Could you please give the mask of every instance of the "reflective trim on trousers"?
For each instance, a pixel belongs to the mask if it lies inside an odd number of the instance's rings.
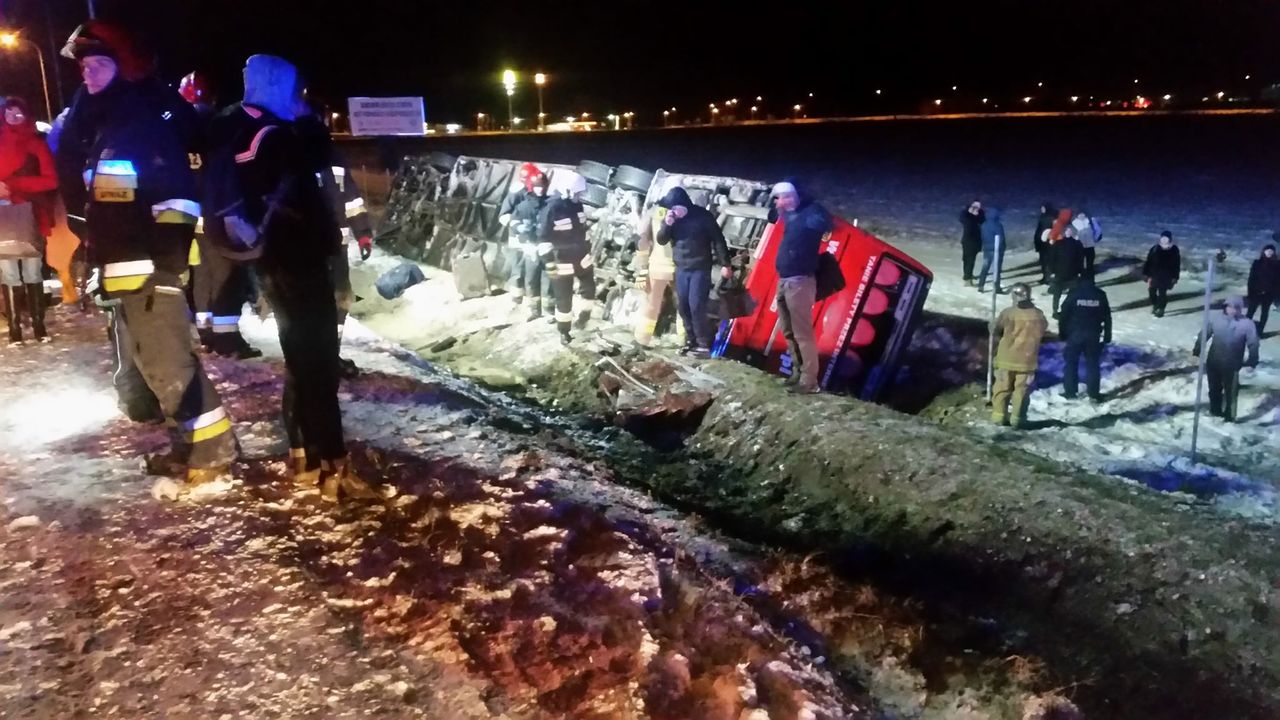
[[[106,292],[126,292],[136,290],[143,286],[155,269],[154,263],[148,259],[143,260],[109,263],[103,266],[102,271],[103,280],[101,285]]]
[[[239,328],[240,316],[211,316],[212,331],[219,334],[239,332]]]
[[[569,323],[573,321],[575,317],[573,311],[563,312],[556,310],[555,317],[556,322]]]
[[[191,442],[196,443],[206,441],[225,433],[231,429],[231,422],[224,408],[220,407],[181,424],[182,431],[190,434]]]

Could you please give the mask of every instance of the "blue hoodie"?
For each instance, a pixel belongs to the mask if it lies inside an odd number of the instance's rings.
[[[247,60],[244,70],[244,103],[262,108],[284,121],[291,121],[295,119],[295,100],[298,84],[298,73],[296,67],[284,59],[275,56],[258,54],[252,56]]]
[[[981,226],[982,251],[987,252],[994,252],[996,243],[995,239],[998,235],[1001,239],[1001,255],[1008,249],[1008,238],[1001,220],[1001,211],[994,207],[986,207],[985,212],[985,218]]]
[[[770,212],[770,221],[782,220],[785,224],[783,235],[777,251],[775,266],[780,278],[816,276],[821,243],[826,234],[832,230],[833,224],[832,218],[824,208],[807,196],[801,186],[796,180],[789,178],[785,180],[795,187],[799,196],[799,202],[796,211],[782,212],[775,209]]]

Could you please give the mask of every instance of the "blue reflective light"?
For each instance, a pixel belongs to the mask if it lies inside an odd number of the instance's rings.
[[[137,174],[132,162],[128,160],[102,160],[97,163],[96,173],[100,174],[107,175],[125,176]]]

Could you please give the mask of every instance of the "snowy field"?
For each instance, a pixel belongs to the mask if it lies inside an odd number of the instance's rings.
[[[1229,254],[1214,283],[1214,301],[1243,292],[1249,264],[1280,224],[1275,201],[1280,192],[1274,149],[1280,141],[1280,124],[1275,116],[1231,117],[1068,118],[876,123],[531,136],[452,138],[344,145],[354,166],[377,167],[382,158],[433,149],[454,153],[572,163],[581,159],[765,179],[796,173],[810,181],[824,203],[921,260],[936,273],[926,310],[943,315],[986,320],[991,300],[959,282],[959,211],[974,195],[1002,208],[1012,247],[1005,264],[1009,281],[1038,279],[1029,243],[1041,201],[1090,209],[1104,226],[1106,238],[1099,248],[1100,281],[1115,309],[1115,343],[1104,358],[1102,405],[1061,398],[1061,345],[1047,343],[1030,410],[1034,430],[1014,434],[993,428],[973,409],[961,416],[975,434],[1021,445],[1081,467],[1141,481],[1164,490],[1185,490],[1233,512],[1269,518],[1278,513],[1273,487],[1280,482],[1280,318],[1274,318],[1263,342],[1259,369],[1243,373],[1238,425],[1203,417],[1199,437],[1200,465],[1189,462],[1195,393],[1195,361],[1189,353],[1201,324],[1207,258],[1221,248]],[[1182,250],[1185,269],[1163,320],[1150,315],[1140,271],[1143,257],[1162,229],[1173,230]],[[982,382],[982,372],[973,368],[974,353],[985,355],[985,343],[943,326],[917,336],[917,347],[934,348],[937,366],[912,367],[912,372],[949,374],[955,382]],[[1050,298],[1037,286],[1035,300],[1046,309]],[[967,357],[970,367],[959,370],[951,364]]]

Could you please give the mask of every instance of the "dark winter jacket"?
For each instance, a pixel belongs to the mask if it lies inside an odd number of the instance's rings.
[[[1248,293],[1251,298],[1275,298],[1280,297],[1280,256],[1275,256],[1275,245],[1267,245],[1257,261],[1252,264],[1248,280]],[[1273,253],[1270,258],[1266,257],[1265,249],[1271,249]]]
[[[1079,277],[1084,268],[1084,249],[1080,242],[1074,238],[1064,237],[1051,246],[1053,276],[1060,282],[1070,282]]]
[[[557,197],[550,200],[543,211],[539,226],[538,236],[541,241],[551,243],[556,250],[572,250],[579,251],[587,247],[586,232],[586,216],[582,204],[569,198]]]
[[[1259,338],[1255,323],[1244,316],[1244,301],[1238,297],[1227,298],[1226,304],[1237,308],[1238,313],[1236,317],[1228,316],[1225,311],[1211,315],[1208,330],[1208,338],[1198,338],[1193,353],[1199,355],[1206,339],[1211,341],[1206,360],[1207,364],[1224,373],[1232,373],[1238,371],[1243,365],[1256,366],[1259,360]],[[1246,352],[1248,357],[1245,361]]]
[[[1112,313],[1106,293],[1095,285],[1091,278],[1079,283],[1067,296],[1060,309],[1059,335],[1067,341],[1084,342],[1097,342],[1100,338],[1103,343],[1110,343],[1112,336]]]
[[[1045,236],[1045,232],[1051,230],[1057,218],[1058,212],[1053,205],[1046,203],[1044,206],[1045,210],[1040,216],[1033,237],[1033,247],[1038,252],[1044,252],[1049,246],[1048,240]]]
[[[980,229],[983,253],[994,253],[996,246],[996,238],[1000,237],[1000,250],[1002,255],[1007,251],[1008,241],[1001,219],[1001,211],[997,208],[989,208],[984,211],[985,216]]]
[[[1143,267],[1143,276],[1150,281],[1151,288],[1170,290],[1179,279],[1181,266],[1180,251],[1176,245],[1172,245],[1166,250],[1158,244],[1151,248]]]
[[[56,157],[59,183],[69,214],[87,217],[86,251],[90,262],[103,268],[103,290],[108,293],[139,290],[153,273],[162,272],[167,283],[186,270],[195,224],[200,215],[193,165],[196,118],[193,109],[172,89],[152,77],[133,82],[119,77],[95,96],[82,87],[76,94],[64,125]]]
[[[986,214],[985,208],[975,215],[968,212],[967,208],[960,213],[959,221],[962,226],[962,232],[961,243],[963,248],[969,251],[976,252],[982,247],[982,225],[985,220]]]
[[[790,180],[801,196],[796,211],[782,212],[775,209],[769,212],[769,222],[783,221],[784,226],[775,261],[775,267],[780,278],[816,276],[819,252],[823,238],[832,230],[833,224],[832,218],[822,206],[807,196],[794,180]]]
[[[520,243],[537,243],[539,221],[550,200],[544,195],[540,195],[522,190],[519,202],[512,208],[509,229],[512,238],[516,238]]]
[[[244,197],[243,218],[262,232],[262,254],[259,265],[268,273],[308,274],[326,265],[341,243],[337,212],[325,193],[326,174],[332,184],[331,158],[332,151],[328,134],[283,121],[263,107],[242,103],[227,108],[215,118],[208,133],[212,153],[231,153],[235,159],[236,174]]]
[[[715,218],[708,210],[694,205],[683,187],[674,187],[658,204],[669,210],[676,207],[683,207],[688,210],[683,218],[676,218],[675,213],[668,213],[658,230],[655,242],[665,245],[670,244],[673,249],[672,254],[677,270],[710,270],[714,262],[722,266],[729,266],[729,254],[724,235]],[[664,220],[672,220],[670,225]]]
[[[13,126],[0,119],[0,181],[8,186],[10,202],[14,204],[31,203],[40,236],[48,237],[52,231],[53,221],[53,193],[58,187],[57,175],[52,156],[47,145],[36,129],[34,121],[23,107],[27,120],[22,125]],[[24,106],[11,99],[9,103]]]

